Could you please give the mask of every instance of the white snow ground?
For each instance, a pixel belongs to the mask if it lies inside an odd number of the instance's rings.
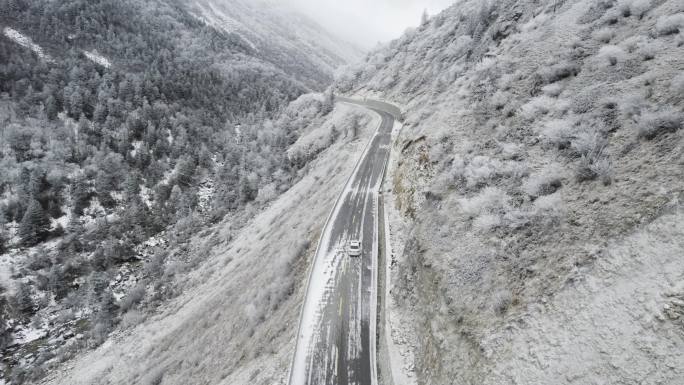
[[[29,49],[32,51],[42,59],[48,62],[52,62],[53,60],[50,55],[46,54],[42,47],[35,43],[31,39],[15,29],[6,26],[3,32],[8,38],[21,46]]]
[[[39,56],[39,57],[47,62],[53,62],[53,59],[47,54],[44,51],[41,47],[33,42],[32,39],[24,35],[18,31],[9,27],[5,27],[3,31],[4,35],[18,44],[24,47],[29,49]]]
[[[111,64],[110,60],[105,57],[101,55],[96,51],[83,51],[84,55],[90,60],[97,64],[102,66],[106,68],[110,68]]]

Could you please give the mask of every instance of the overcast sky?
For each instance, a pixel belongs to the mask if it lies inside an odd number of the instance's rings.
[[[289,2],[299,10],[312,18],[332,32],[363,48],[372,48],[378,42],[385,42],[398,37],[409,27],[414,27],[418,25],[424,8],[428,10],[429,14],[434,15],[451,4],[456,0],[284,0]]]

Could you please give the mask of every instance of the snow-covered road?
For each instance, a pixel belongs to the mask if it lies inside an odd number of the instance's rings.
[[[358,102],[349,99],[339,98],[344,102],[357,104],[374,111],[382,117],[382,121],[371,139],[336,203],[326,224],[319,242],[309,280],[307,294],[302,313],[295,354],[290,375],[290,385],[318,384],[377,384],[375,345],[377,285],[377,240],[378,236],[377,197],[389,155],[391,135],[397,108],[377,101]],[[346,252],[347,241],[358,238],[362,244],[362,253],[360,257],[349,257]]]

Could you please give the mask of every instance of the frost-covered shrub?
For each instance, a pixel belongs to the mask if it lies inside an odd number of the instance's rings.
[[[512,160],[518,159],[522,157],[523,146],[519,144],[513,143],[504,143],[500,144],[501,150],[501,155],[503,159]]]
[[[637,49],[637,53],[641,58],[642,60],[646,61],[654,59],[657,51],[655,46],[651,44],[645,43],[643,44],[638,45]]]
[[[474,229],[485,233],[491,231],[491,230],[501,226],[503,221],[501,215],[493,214],[482,214],[478,216],[478,217],[474,219],[472,224]]]
[[[475,156],[468,164],[465,169],[464,176],[466,179],[468,187],[474,187],[493,178],[502,168],[502,164],[499,160],[490,158],[485,156]]]
[[[504,74],[499,78],[498,83],[498,85],[499,89],[505,91],[510,89],[512,85],[517,83],[521,79],[521,75],[518,73],[510,74],[512,73],[506,73],[508,74]]]
[[[540,197],[534,201],[533,208],[534,209],[533,216],[535,218],[539,221],[541,225],[556,224],[565,213],[566,209],[560,191],[552,194]]]
[[[628,119],[635,120],[642,112],[646,105],[646,102],[643,96],[639,94],[633,94],[623,97],[623,98],[619,105],[619,109],[623,119]]]
[[[502,161],[498,159],[478,155],[474,157],[468,162],[465,163],[461,176],[465,181],[467,187],[471,188],[484,185],[496,178],[501,177],[520,177],[527,174],[527,168],[522,162],[510,161]]]
[[[556,119],[548,122],[544,127],[541,132],[545,142],[554,146],[560,149],[563,149],[568,147],[573,136],[574,130],[572,123],[568,120],[562,119]]]
[[[670,88],[674,98],[681,100],[684,100],[684,73],[681,73],[675,77],[672,81]]]
[[[511,96],[508,92],[498,91],[491,97],[490,102],[495,109],[499,110],[503,108],[508,102]]]
[[[582,69],[575,63],[565,61],[542,69],[538,71],[545,83],[553,83],[572,76],[577,76]]]
[[[609,158],[605,156],[594,160],[590,167],[590,171],[598,177],[604,184],[604,185],[608,185],[612,183],[612,164]]]
[[[596,0],[598,1],[592,2],[592,6],[588,9],[586,13],[581,16],[578,20],[578,23],[583,24],[590,23],[599,19],[605,14],[608,9],[612,8],[614,4],[614,0]]]
[[[638,18],[642,18],[644,14],[648,12],[652,7],[651,0],[621,0],[618,6],[619,10],[624,17],[634,16]]]
[[[277,188],[275,183],[270,183],[265,186],[259,188],[257,196],[256,201],[260,203],[265,203],[270,201],[274,199],[278,195]]]
[[[448,47],[446,51],[446,54],[453,59],[461,58],[465,55],[472,49],[472,45],[473,41],[472,37],[467,35],[463,35],[454,40]]]
[[[463,198],[459,200],[462,211],[471,218],[476,218],[482,214],[497,215],[504,215],[510,208],[510,198],[506,193],[506,192],[496,187],[486,187],[477,195],[471,198]]]
[[[599,133],[595,131],[586,131],[577,133],[571,142],[571,147],[574,153],[579,156],[588,156],[598,151],[605,146],[605,141]]]
[[[144,282],[133,287],[122,300],[120,304],[120,308],[122,312],[125,312],[132,308],[143,300],[146,294],[146,286]]]
[[[522,185],[522,190],[528,195],[533,198],[535,198],[555,193],[562,186],[562,182],[564,171],[560,165],[556,164],[552,164],[545,167],[538,172],[531,175]]]
[[[581,182],[593,180],[600,176],[604,181],[605,184],[609,184],[610,176],[610,169],[611,171],[610,163],[602,148],[582,157],[578,166],[576,175],[577,181]]]
[[[554,84],[550,84],[543,87],[542,90],[544,94],[550,97],[557,97],[562,93],[563,89],[561,85],[557,83],[552,83]]]
[[[614,37],[615,35],[615,31],[611,28],[605,27],[607,28],[602,28],[593,32],[593,38],[605,44],[609,43]]]
[[[627,58],[626,52],[621,48],[617,46],[613,45],[604,45],[599,51],[597,57],[599,58],[603,65],[610,66],[614,66],[623,61]]]
[[[657,21],[656,26],[656,31],[661,35],[666,35],[675,34],[679,32],[684,26],[684,14],[682,13],[672,15],[660,17]]]
[[[451,178],[455,181],[464,178],[465,174],[466,166],[466,162],[464,158],[459,155],[456,155],[453,160],[450,167],[449,174]]]
[[[127,329],[136,326],[144,321],[145,317],[143,313],[139,311],[134,309],[127,312],[122,316],[121,322],[123,329]]]
[[[668,108],[655,112],[647,112],[641,115],[638,121],[637,129],[638,131],[638,136],[651,140],[662,134],[674,132],[682,128],[682,124],[683,118],[682,113],[669,106]]]
[[[511,292],[507,290],[503,290],[496,293],[493,297],[492,306],[494,312],[498,315],[504,315],[507,311],[510,306],[511,306],[513,298]]]
[[[555,100],[545,95],[541,95],[543,96],[536,97],[532,99],[521,107],[522,115],[526,118],[530,120],[536,120],[542,116],[547,114],[553,110],[555,104]]]

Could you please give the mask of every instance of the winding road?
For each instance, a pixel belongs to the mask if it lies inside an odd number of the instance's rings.
[[[360,101],[339,97],[337,101],[358,105],[378,113],[382,120],[338,199],[324,228],[319,242],[310,276],[297,339],[297,344],[289,379],[289,385],[345,385],[350,384],[377,385],[376,358],[376,337],[378,225],[377,210],[378,195],[390,151],[391,134],[395,119],[401,115],[395,106],[376,101]],[[362,244],[362,253],[360,257],[347,256],[347,241],[358,238]]]

